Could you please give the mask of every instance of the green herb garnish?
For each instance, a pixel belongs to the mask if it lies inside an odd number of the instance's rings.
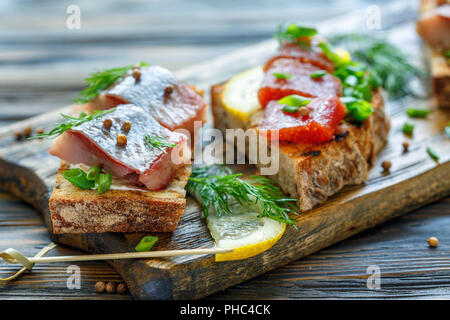
[[[97,110],[92,113],[92,115],[88,115],[82,112],[78,118],[63,114],[60,115],[68,121],[60,124],[49,132],[45,133],[38,134],[32,137],[28,138],[30,140],[43,138],[52,139],[57,137],[66,131],[78,126],[84,123],[92,120],[97,119],[109,113],[113,112],[116,108],[111,108],[113,109],[105,110],[101,111]]]
[[[324,70],[320,70],[315,72],[314,72],[310,74],[310,77],[313,79],[321,78],[325,76],[328,73]]]
[[[294,225],[295,221],[288,215],[295,212],[295,207],[292,202],[296,200],[286,197],[275,182],[264,177],[258,176],[252,176],[247,179],[242,179],[243,174],[232,174],[230,169],[220,165],[207,166],[194,168],[191,176],[188,181],[187,188],[188,192],[195,197],[201,202],[203,213],[207,219],[210,210],[214,210],[217,216],[228,215],[234,214],[230,208],[234,202],[243,205],[254,205],[258,207],[260,212],[259,217],[266,217],[284,223]]]
[[[111,186],[112,182],[112,175],[110,174],[104,173],[100,173],[98,176],[98,185],[97,190],[98,194],[102,194],[109,190]]]
[[[94,189],[97,181],[97,190],[98,194],[102,194],[108,190],[109,190],[112,183],[112,174],[101,173],[99,166],[93,166],[86,174],[82,169],[78,168],[66,170],[62,172],[63,177],[77,187],[81,189]]]
[[[368,118],[373,112],[374,110],[372,104],[364,100],[359,99],[352,102],[350,102],[346,103],[347,109],[347,111],[350,117],[355,120],[361,122]]]
[[[414,131],[415,124],[410,122],[407,122],[403,125],[402,130],[405,134],[412,135],[413,133],[413,129]]]
[[[445,56],[450,59],[450,50],[446,50],[444,53]]]
[[[335,53],[329,44],[325,42],[322,42],[318,44],[319,48],[321,48],[324,55],[336,66],[338,66],[342,64],[343,63],[339,55]]]
[[[338,35],[328,38],[331,44],[345,47],[350,53],[355,60],[370,68],[372,74],[386,90],[391,97],[396,98],[400,98],[414,93],[410,85],[412,79],[417,79],[423,76],[424,72],[420,70],[409,62],[408,56],[397,47],[386,40],[371,36],[350,33]]]
[[[431,147],[427,147],[426,150],[429,156],[436,161],[440,160],[438,155]]]
[[[74,185],[81,189],[85,190],[86,189],[91,189],[95,187],[95,182],[92,180],[87,179],[87,175],[83,170],[79,168],[75,168],[75,169],[64,170],[62,173],[63,177]]]
[[[282,45],[285,42],[296,42],[300,44],[305,44],[298,38],[305,37],[310,37],[314,36],[318,33],[316,28],[304,27],[294,24],[296,23],[291,23],[286,27],[282,25],[278,25],[278,30],[275,36]]]
[[[276,78],[280,80],[284,80],[291,79],[292,77],[292,75],[288,73],[273,73],[273,74]]]
[[[139,67],[148,66],[148,63],[142,62],[136,65],[131,65],[123,67],[108,69],[103,71],[91,73],[88,78],[85,79],[86,87],[73,102],[77,103],[82,104],[90,101],[96,97],[102,92],[112,85],[134,67],[139,66]]]
[[[177,146],[177,144],[171,143],[168,142],[161,137],[153,135],[147,134],[144,135],[144,140],[147,146],[151,147],[152,148],[160,150],[162,152],[166,153],[166,150],[163,148],[171,148]]]
[[[90,180],[96,181],[97,180],[99,175],[101,172],[101,168],[98,166],[93,166],[95,167],[91,167],[89,171],[87,173],[87,179]]]
[[[141,252],[150,251],[154,245],[158,240],[158,237],[154,236],[147,236],[143,237],[135,248],[136,251]]]
[[[426,117],[431,113],[431,111],[426,109],[412,108],[408,108],[407,111],[407,115],[411,117],[425,118]]]
[[[278,101],[279,104],[283,104],[285,105],[282,109],[284,112],[293,113],[297,112],[298,108],[306,105],[310,103],[311,101],[310,99],[299,95],[290,95],[283,98]]]

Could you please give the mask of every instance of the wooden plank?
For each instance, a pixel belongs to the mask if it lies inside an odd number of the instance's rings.
[[[302,215],[298,224],[299,229],[289,228],[283,238],[270,250],[258,256],[243,261],[215,263],[212,257],[178,257],[167,259],[110,262],[121,274],[128,284],[133,295],[138,298],[198,298],[223,289],[304,256],[414,208],[447,195],[450,189],[449,146],[441,133],[448,115],[435,111],[430,120],[419,124],[412,142],[411,152],[402,156],[399,151],[400,145],[391,143],[404,139],[399,129],[405,118],[403,112],[393,113],[393,130],[390,144],[382,155],[380,160],[390,158],[394,163],[390,176],[382,175],[374,169],[366,186],[348,188],[323,206]],[[43,213],[48,226],[48,189],[52,184],[58,161],[45,153],[48,141],[13,143],[12,132],[28,125],[35,127],[48,127],[58,118],[56,111],[0,130],[0,175],[2,179],[1,188],[16,194],[30,203]],[[275,41],[270,41],[192,68],[183,70],[178,73],[185,81],[206,88],[212,83],[222,81],[236,72],[264,61],[276,47]],[[204,224],[200,219],[198,205],[189,198],[187,209],[176,231],[169,235],[162,235],[156,250],[183,248],[211,247],[213,243]],[[56,241],[92,252],[116,252],[132,250],[142,235],[103,234],[92,235],[63,235],[53,236]],[[441,163],[437,164],[427,157],[422,144],[433,144],[441,153]],[[353,29],[365,19],[351,19],[354,15],[325,25],[331,30],[336,31],[343,21],[353,21],[344,26]],[[397,6],[390,9],[391,18],[395,19],[408,8]],[[402,104],[393,104],[393,111],[402,111]]]

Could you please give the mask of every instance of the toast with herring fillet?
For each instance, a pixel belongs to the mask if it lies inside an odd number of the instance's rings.
[[[439,106],[445,108],[450,108],[450,2],[443,0],[421,0],[420,15],[417,24],[417,31],[425,43],[426,47],[426,55],[429,62],[430,73],[434,93]]]
[[[184,211],[186,204],[186,192],[184,188],[191,173],[190,165],[184,166],[178,170],[170,183],[165,189],[154,191],[120,187],[116,189],[114,187],[99,196],[96,190],[81,190],[62,177],[62,171],[69,169],[69,165],[62,160],[56,180],[56,184],[49,202],[54,234],[71,233],[133,232],[174,232],[179,220]]]
[[[304,144],[285,142],[280,141],[279,148],[279,172],[271,178],[278,182],[283,191],[292,197],[298,199],[298,204],[301,210],[308,210],[323,202],[347,185],[355,185],[360,184],[367,180],[369,167],[374,163],[377,154],[386,143],[390,125],[388,116],[385,112],[381,91],[374,92],[372,102],[374,109],[373,114],[358,126],[343,121],[339,126],[338,131],[333,140],[319,144]],[[261,123],[263,110],[258,110],[250,116],[249,121],[244,121],[226,110],[222,102],[221,95],[225,84],[211,86],[211,103],[215,127],[224,132],[228,129],[256,129]],[[245,152],[249,150],[247,144]]]

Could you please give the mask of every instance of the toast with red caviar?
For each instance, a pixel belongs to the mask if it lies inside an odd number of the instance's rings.
[[[280,54],[270,59],[264,68],[257,68],[232,78],[228,82],[212,86],[211,91],[211,102],[215,127],[225,132],[226,129],[248,129],[257,132],[265,130],[278,132],[279,158],[272,161],[277,161],[278,172],[271,176],[289,196],[296,198],[301,210],[308,210],[323,202],[347,185],[355,185],[363,183],[367,180],[369,167],[374,163],[376,155],[385,144],[390,125],[389,118],[385,112],[381,88],[376,85],[369,85],[359,92],[351,92],[351,88],[371,80],[367,78],[367,71],[350,60],[346,62],[324,42],[318,43],[309,36],[297,36],[304,28],[297,26],[298,30],[291,26],[292,41],[281,46]],[[288,57],[284,48],[293,44],[299,41],[292,55]],[[359,72],[359,80],[353,73]],[[250,148],[246,147],[244,151],[248,154]],[[320,81],[316,80],[316,75],[320,75]],[[348,75],[342,75],[347,68]],[[257,167],[261,168],[262,164],[258,162]],[[303,46],[309,43],[306,50]]]

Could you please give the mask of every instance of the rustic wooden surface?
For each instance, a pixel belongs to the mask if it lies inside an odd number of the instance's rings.
[[[448,247],[445,243],[446,215],[450,211],[447,200],[387,225],[345,242],[312,256],[211,297],[215,298],[228,297],[277,298],[322,297],[326,298],[341,297],[428,297],[444,297],[449,294],[445,273],[448,268]],[[35,68],[29,68],[21,61],[14,61],[3,68],[7,71],[1,77],[3,99],[2,118],[5,124],[15,120],[63,105],[60,101],[65,99],[79,88],[82,75],[81,68],[71,69],[70,78],[63,67],[53,68],[37,62]],[[72,297],[129,298],[129,296],[105,295],[99,296],[93,293],[92,286],[95,281],[103,278],[119,280],[117,274],[107,265],[101,263],[81,264],[83,283],[81,290],[68,290],[65,285],[67,265],[62,264],[39,267],[32,273],[5,287],[0,287],[0,293],[4,298],[25,297],[42,297],[46,291],[46,296],[55,298]],[[31,255],[48,241],[48,236],[37,215],[30,208],[13,198],[5,195],[0,207],[2,226],[6,226],[0,237],[2,247],[13,246]],[[365,288],[366,266],[375,262],[387,273],[382,279],[382,291],[372,291]],[[429,232],[441,238],[441,246],[435,250],[427,249],[425,241]],[[12,52],[18,52],[22,49],[18,39],[6,34],[6,44]],[[27,38],[28,49],[37,46],[29,32],[17,32],[23,37]],[[106,59],[101,62],[93,60],[88,69],[103,63],[120,64],[115,60]],[[29,71],[29,77],[25,77],[10,66]],[[2,275],[13,269],[3,264],[0,269]],[[131,42],[144,42],[138,32]],[[266,28],[263,38],[272,33],[274,22],[270,28]],[[85,50],[92,42],[82,37]],[[428,222],[435,228],[418,228]],[[436,212],[429,220],[423,213]],[[65,254],[71,249],[59,249],[58,254]],[[173,31],[173,42],[181,41]],[[423,277],[432,277],[432,283],[427,283]],[[422,157],[416,164],[426,161],[426,157]],[[400,115],[401,106],[393,112]],[[195,33],[195,26],[186,32]],[[410,285],[416,285],[418,290],[410,289]],[[246,40],[258,39],[258,34]],[[47,52],[46,48],[40,47],[40,52]],[[57,49],[58,39],[52,45]],[[212,48],[203,48],[210,54]],[[5,54],[5,59],[12,59],[10,55]],[[49,55],[47,63],[55,56]],[[374,172],[375,182],[379,172]],[[133,60],[142,60],[139,55]],[[56,73],[42,71],[48,69]],[[37,76],[43,81],[35,81]],[[392,148],[400,148],[399,143]],[[403,120],[399,115],[397,122]],[[29,53],[22,52],[23,57]],[[5,23],[13,23],[7,19]],[[82,63],[83,67],[90,63]]]

